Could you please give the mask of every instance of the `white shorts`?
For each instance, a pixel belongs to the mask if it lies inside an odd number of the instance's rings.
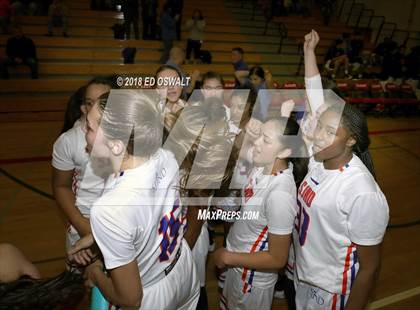
[[[167,276],[158,282],[150,286],[143,289],[143,298],[141,306],[142,310],[162,309],[169,310],[173,309],[190,310],[195,310],[198,302],[200,291],[200,287],[195,265],[193,261],[191,252],[188,245],[184,239],[182,245],[181,254],[175,266]]]
[[[196,270],[189,247],[184,239],[182,243],[181,253],[178,260],[173,268],[168,275],[156,283],[143,289],[143,295],[140,310],[154,310],[158,309],[173,310],[179,309],[184,310],[196,310],[197,305],[200,293],[200,288]],[[120,307],[108,303],[106,309],[115,310],[120,310]]]
[[[242,292],[243,282],[240,274],[236,272],[232,269],[228,269],[224,286],[223,291],[220,297],[220,309],[231,310],[269,310],[271,309],[274,293],[274,285],[269,288],[261,288],[253,286],[250,292],[244,293]]]
[[[201,288],[205,286],[206,272],[206,262],[209,249],[209,235],[207,227],[207,221],[202,226],[202,228],[199,236],[192,251],[192,256],[195,263],[200,284]]]
[[[333,294],[315,286],[313,286],[303,282],[295,281],[296,297],[295,296],[296,305],[296,309],[301,310],[310,310],[314,309],[319,310],[330,309],[335,310],[344,309],[345,304],[348,299],[348,295]]]

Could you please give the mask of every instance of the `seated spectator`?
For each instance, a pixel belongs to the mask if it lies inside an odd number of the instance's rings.
[[[6,46],[6,53],[7,57],[1,62],[0,69],[4,79],[8,79],[9,77],[8,66],[25,65],[29,66],[31,73],[31,79],[38,79],[38,64],[36,56],[36,49],[34,44],[32,40],[24,35],[20,27],[16,26],[14,29],[14,36],[8,39]]]
[[[402,77],[402,69],[405,55],[405,46],[398,47],[394,45],[392,51],[391,49],[387,50],[383,57],[382,71],[381,75],[381,79],[386,80],[390,78],[397,79]]]
[[[243,58],[244,52],[242,48],[238,47],[232,49],[231,58],[234,69],[235,82],[236,86],[243,85],[250,81],[247,79],[249,74],[248,67],[247,63],[245,62]]]
[[[194,10],[192,18],[187,21],[185,27],[188,32],[187,46],[186,51],[186,58],[189,62],[191,58],[191,52],[194,52],[194,62],[196,63],[200,55],[200,51],[204,35],[205,20],[204,19],[201,10]]]
[[[48,32],[47,36],[53,36],[53,27],[62,27],[62,32],[64,37],[68,37],[67,31],[68,21],[68,9],[66,5],[60,0],[53,0],[53,2],[49,7],[48,14],[49,18],[48,23]]]
[[[10,23],[11,15],[12,12],[9,0],[0,0],[0,25],[1,33],[3,34],[7,34]]]
[[[417,47],[412,47],[409,54],[405,57],[405,65],[407,69],[405,74],[407,79],[419,80],[420,56],[420,46],[415,46]]]
[[[349,61],[348,57],[345,52],[343,46],[343,39],[336,39],[332,44],[327,51],[325,58],[326,63],[325,64],[325,68],[331,73],[331,77],[334,79],[337,73],[340,68],[344,67],[344,71],[347,76],[348,72]]]

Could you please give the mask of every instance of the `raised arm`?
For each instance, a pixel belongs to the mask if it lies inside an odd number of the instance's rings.
[[[315,112],[324,102],[323,89],[320,75],[317,63],[315,51],[317,45],[319,41],[319,34],[314,30],[310,30],[312,31],[305,36],[304,51],[305,73],[305,85],[307,94],[309,101],[310,107],[312,112]]]

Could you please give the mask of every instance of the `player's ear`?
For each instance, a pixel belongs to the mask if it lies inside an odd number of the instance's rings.
[[[351,148],[355,145],[357,141],[356,140],[353,136],[351,136],[347,139],[346,144],[346,146],[350,148]]]
[[[114,156],[119,156],[124,153],[125,149],[125,147],[124,143],[120,140],[109,140],[107,143],[108,146]]]

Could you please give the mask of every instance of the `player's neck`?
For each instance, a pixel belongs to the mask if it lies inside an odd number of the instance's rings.
[[[288,163],[284,160],[277,159],[273,164],[268,165],[264,167],[263,174],[266,175],[270,175],[284,170],[288,168]]]
[[[348,163],[349,163],[353,156],[352,152],[343,152],[343,153],[333,158],[326,160],[323,161],[323,165],[325,169],[330,170],[336,170],[344,166]]]
[[[145,157],[134,156],[130,155],[126,155],[122,160],[120,165],[114,161],[113,162],[113,167],[115,172],[126,171],[124,170],[134,169],[142,165],[147,162],[149,158]]]

